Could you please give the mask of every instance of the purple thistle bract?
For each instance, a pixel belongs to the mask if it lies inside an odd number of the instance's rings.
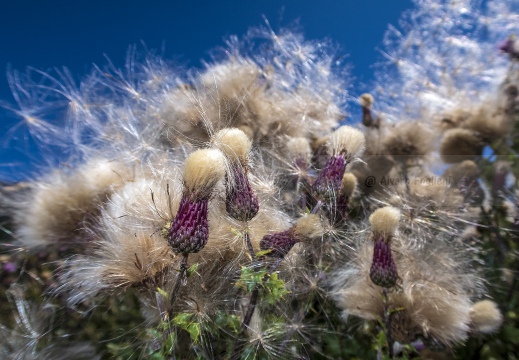
[[[178,212],[175,217],[168,235],[168,242],[176,253],[195,253],[200,251],[206,244],[208,240],[209,229],[208,218],[208,199],[193,199],[183,194],[180,204]]]
[[[226,212],[233,218],[242,221],[248,221],[254,218],[257,214],[259,210],[259,204],[258,199],[253,190],[248,179],[246,168],[239,166],[233,166],[234,178],[234,185],[226,191]]]
[[[372,264],[370,270],[370,278],[375,285],[387,288],[393,287],[396,283],[399,277],[398,276],[396,265],[392,257],[390,242],[381,237],[380,237],[375,240]]]
[[[330,157],[323,169],[314,183],[312,187],[316,196],[321,198],[328,199],[334,198],[339,192],[341,184],[345,171],[347,163],[343,155],[338,155]]]
[[[272,257],[283,258],[291,249],[295,244],[299,241],[295,235],[294,228],[281,232],[265,235],[260,242],[260,250],[272,250],[266,256]]]

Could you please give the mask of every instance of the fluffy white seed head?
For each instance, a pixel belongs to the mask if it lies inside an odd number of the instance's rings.
[[[215,134],[212,140],[213,145],[222,151],[229,160],[233,162],[238,161],[243,165],[248,164],[248,158],[252,145],[251,141],[244,131],[236,128],[227,128],[221,130]]]
[[[485,300],[474,303],[470,313],[471,323],[474,330],[484,334],[488,334],[496,332],[501,326],[503,321],[503,317],[496,303],[492,301],[488,300]]]
[[[476,163],[471,160],[465,160],[458,164],[453,165],[444,172],[443,176],[449,180],[451,180],[453,184],[457,184],[464,179],[472,181],[476,179],[479,174],[479,170]]]
[[[439,151],[443,161],[447,163],[453,163],[472,159],[476,156],[481,154],[484,145],[476,133],[470,130],[457,128],[446,131],[443,138],[442,138]]]
[[[207,195],[215,184],[225,175],[225,158],[221,151],[217,149],[200,149],[190,154],[186,160],[183,179],[186,189],[192,193],[195,194]]]
[[[400,211],[396,208],[389,206],[378,209],[370,215],[369,219],[372,229],[373,233],[377,235],[381,235],[385,238],[393,236],[398,226],[400,217]]]
[[[368,93],[364,93],[358,99],[361,106],[366,108],[371,109],[372,105],[373,105],[374,99],[372,95]]]
[[[322,236],[324,232],[324,229],[319,216],[315,214],[308,214],[298,219],[295,225],[294,229],[297,236],[302,238],[309,239],[316,238]]]
[[[56,171],[42,180],[35,183],[25,202],[20,202],[19,208],[15,216],[18,238],[29,247],[53,243],[61,240],[70,241],[83,234],[84,222],[93,220],[99,214],[99,206],[108,200],[113,191],[121,186],[125,180],[131,177],[129,169],[122,163],[105,159],[93,158],[70,174],[66,174],[61,171]]]
[[[401,157],[398,161],[406,161],[411,158],[420,158],[432,152],[434,145],[434,137],[431,129],[421,122],[399,122],[389,130],[382,143],[385,154],[390,154],[395,157]]]
[[[361,156],[364,151],[365,147],[365,137],[363,133],[359,130],[348,126],[342,126],[335,131],[334,131],[330,138],[328,146],[331,151],[334,155],[339,154],[345,152],[348,159],[356,158]]]
[[[351,197],[355,191],[357,186],[357,180],[356,176],[352,173],[345,173],[342,180],[341,193],[348,197]]]
[[[301,159],[305,160],[309,162],[312,154],[312,151],[308,139],[303,137],[297,137],[293,138],[290,138],[286,144],[286,150],[288,151],[290,158],[295,159]]]

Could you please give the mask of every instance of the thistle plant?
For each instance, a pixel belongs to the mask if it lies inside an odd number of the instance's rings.
[[[26,182],[0,187],[2,250],[0,257],[0,352],[5,359],[74,358],[176,359],[429,358],[514,358],[518,352],[517,285],[519,223],[518,154],[519,104],[518,14],[515,2],[417,1],[415,10],[403,16],[403,29],[389,28],[384,44],[386,61],[379,65],[371,91],[351,83],[330,43],[306,41],[301,35],[287,30],[274,31],[268,24],[228,43],[223,57],[213,59],[200,70],[177,73],[151,53],[144,62],[129,60],[128,78],[119,68],[97,69],[76,88],[59,74],[44,73],[41,81],[31,82],[16,73],[10,76],[21,110],[16,112],[43,143],[62,147],[60,154],[48,153],[51,158],[72,154],[65,165],[46,168]],[[63,129],[49,110],[67,103]]]

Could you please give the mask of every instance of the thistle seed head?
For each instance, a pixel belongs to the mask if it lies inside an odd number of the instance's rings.
[[[210,196],[214,186],[225,175],[225,160],[221,151],[217,149],[200,149],[190,154],[186,161],[185,166],[183,179],[184,179],[185,194],[191,196],[195,199],[206,199]]]
[[[374,99],[372,95],[368,93],[365,93],[361,95],[358,100],[360,104],[363,108],[371,109],[372,105],[373,105]]]
[[[385,206],[387,207],[380,208],[373,212],[370,216],[369,221],[372,227],[372,231],[375,238],[382,238],[385,242],[389,243],[396,230],[397,229],[400,217],[400,211],[396,208],[389,206]]]
[[[248,159],[252,146],[251,140],[249,138],[243,131],[237,128],[225,128],[215,134],[212,140],[213,145],[222,151],[229,161],[233,163],[238,162],[245,167],[248,163]]]
[[[295,138],[290,138],[286,144],[286,148],[290,156],[293,160],[296,167],[301,170],[307,170],[311,162],[312,151],[308,139],[303,137],[297,137]]]
[[[365,136],[360,130],[347,126],[342,126],[334,131],[330,138],[328,146],[332,154],[336,156],[340,154],[344,156],[349,164],[354,159],[359,157],[363,154],[365,147]]]
[[[488,334],[496,332],[499,329],[503,322],[503,316],[500,311],[496,303],[492,301],[488,300],[482,300],[474,303],[470,312],[471,323],[473,328],[478,332]]]
[[[354,193],[356,189],[357,185],[357,180],[356,176],[352,173],[347,172],[349,173],[345,173],[342,179],[341,194],[348,198],[350,198]]]
[[[442,160],[447,163],[454,163],[466,160],[471,160],[477,156],[482,154],[484,144],[478,133],[467,129],[455,128],[457,129],[451,129],[445,132],[444,136],[441,141],[439,150]]]
[[[293,229],[295,233],[296,238],[301,241],[307,239],[315,238],[320,237],[324,234],[324,229],[319,216],[315,214],[309,214],[299,218],[296,222]]]

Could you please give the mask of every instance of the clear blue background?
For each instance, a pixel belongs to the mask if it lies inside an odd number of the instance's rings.
[[[144,42],[149,49],[165,49],[164,57],[183,65],[199,67],[201,59],[209,59],[209,50],[223,44],[223,39],[230,35],[242,35],[251,27],[263,24],[262,15],[266,16],[274,30],[299,20],[300,28],[308,39],[330,38],[339,46],[342,53],[348,55],[346,62],[352,65],[351,73],[357,86],[372,81],[372,64],[381,58],[376,48],[381,48],[383,36],[388,24],[397,24],[402,11],[413,7],[411,0],[286,0],[282,1],[268,0],[171,1],[97,0],[88,1],[0,0],[0,101],[14,103],[7,81],[6,74],[8,67],[22,71],[29,66],[43,70],[66,66],[77,80],[91,71],[93,62],[102,66],[106,63],[105,54],[117,66],[122,66],[129,46]],[[8,148],[0,148],[0,181],[10,181],[22,179],[29,174],[39,159],[32,146],[23,144],[23,139],[13,139]],[[0,112],[0,139],[18,121],[5,112]],[[359,92],[352,87],[349,92],[357,96]]]

